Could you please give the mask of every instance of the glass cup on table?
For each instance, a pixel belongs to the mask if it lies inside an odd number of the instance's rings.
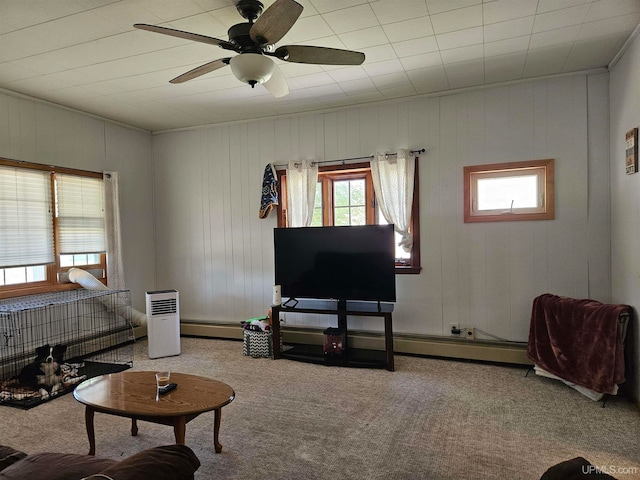
[[[170,383],[170,371],[159,371],[155,373],[156,378],[157,392],[159,392],[160,387],[164,387]]]

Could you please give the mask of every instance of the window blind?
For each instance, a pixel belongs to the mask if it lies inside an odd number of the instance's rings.
[[[0,267],[13,267],[48,264],[54,262],[54,250],[51,199],[51,190],[50,173],[45,171],[22,169],[6,166],[0,166]]]
[[[93,253],[100,253],[106,251],[104,209],[104,188],[102,179],[63,174],[56,174],[56,193],[58,228],[58,246],[60,254]]]

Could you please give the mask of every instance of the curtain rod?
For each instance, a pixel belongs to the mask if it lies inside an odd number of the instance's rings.
[[[369,160],[375,157],[374,155],[368,155],[370,156],[348,158],[346,159],[339,159],[320,161],[315,161],[311,163],[312,166],[320,164],[341,162],[342,166],[348,162],[359,160]],[[410,150],[410,153],[415,154],[425,153],[425,148],[417,150]],[[274,167],[287,167],[289,164],[274,164]],[[393,156],[397,156],[397,153],[386,153],[385,157]],[[301,164],[295,162],[293,166],[297,167]]]

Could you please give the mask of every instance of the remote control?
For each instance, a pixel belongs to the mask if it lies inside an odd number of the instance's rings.
[[[158,388],[159,395],[160,394],[165,394],[177,388],[177,384],[175,383],[171,383],[165,386],[161,387]]]

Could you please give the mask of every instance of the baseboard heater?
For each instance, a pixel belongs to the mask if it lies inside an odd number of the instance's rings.
[[[471,342],[465,339],[453,339],[449,337],[403,334],[394,334],[394,354],[403,354],[500,363],[519,365],[531,365],[526,353],[526,344],[509,343],[487,340],[475,340]],[[182,335],[199,337],[241,340],[243,331],[240,325],[225,323],[196,322],[182,319],[181,330]],[[323,344],[324,338],[322,330],[310,328],[287,326],[282,329],[284,343],[315,344]],[[351,330],[349,338],[350,344],[356,348],[380,350],[384,348],[384,337],[381,333]]]

